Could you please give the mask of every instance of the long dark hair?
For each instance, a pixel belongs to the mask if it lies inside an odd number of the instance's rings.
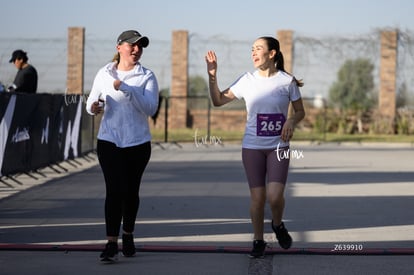
[[[284,65],[284,58],[282,53],[280,50],[280,44],[278,40],[276,38],[268,36],[264,36],[259,38],[265,40],[269,51],[274,50],[276,51],[275,60],[276,69],[287,73],[291,74],[285,70]],[[304,84],[302,80],[297,80],[294,76],[294,79],[296,83],[301,88]]]

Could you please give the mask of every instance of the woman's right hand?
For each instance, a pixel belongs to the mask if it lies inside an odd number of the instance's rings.
[[[96,101],[92,103],[91,108],[91,112],[95,114],[96,115],[102,112],[104,108],[104,101],[100,99],[98,100],[100,101]]]
[[[205,58],[207,65],[207,71],[209,75],[214,77],[216,76],[217,68],[217,59],[216,55],[214,51],[208,51],[205,57]]]

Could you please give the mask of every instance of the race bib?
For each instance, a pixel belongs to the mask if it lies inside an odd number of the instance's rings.
[[[279,113],[275,114],[257,114],[257,136],[277,136],[281,135],[282,128],[285,122],[285,118],[283,114]]]

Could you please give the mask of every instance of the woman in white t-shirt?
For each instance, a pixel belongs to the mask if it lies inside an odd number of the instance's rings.
[[[245,73],[228,88],[223,91],[219,89],[216,76],[217,72],[217,58],[214,51],[208,51],[205,58],[208,70],[210,95],[214,106],[221,106],[230,102],[235,99],[244,99],[247,111],[247,120],[242,145],[242,158],[250,190],[251,199],[250,212],[254,233],[253,248],[249,256],[256,258],[264,256],[266,245],[264,241],[264,210],[266,199],[268,200],[272,214],[272,222],[271,226],[282,248],[287,249],[291,247],[292,239],[282,221],[285,202],[284,197],[284,191],[288,173],[289,163],[289,141],[292,137],[295,125],[304,118],[305,114],[299,87],[303,86],[302,82],[296,79],[284,70],[284,62],[278,39],[271,37],[260,37],[253,44],[251,57],[256,70],[252,73]],[[294,113],[288,118],[288,108],[291,101]]]

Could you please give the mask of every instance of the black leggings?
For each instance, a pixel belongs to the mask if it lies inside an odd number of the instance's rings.
[[[103,172],[106,188],[105,211],[106,232],[108,236],[119,236],[121,221],[123,222],[123,230],[126,232],[133,232],[140,202],[139,197],[139,192],[142,176],[150,158],[151,152],[151,143],[149,142],[136,146],[124,148],[119,148],[113,143],[107,141],[97,140],[97,151],[99,162]]]

